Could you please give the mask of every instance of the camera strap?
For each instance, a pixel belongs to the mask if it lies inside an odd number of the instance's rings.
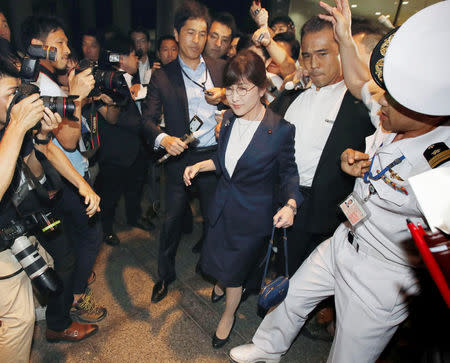
[[[24,270],[22,269],[24,268],[21,268],[19,269],[15,272],[11,274],[4,276],[0,276],[0,280],[5,280],[13,277],[17,275]]]

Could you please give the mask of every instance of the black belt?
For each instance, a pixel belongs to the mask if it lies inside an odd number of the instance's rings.
[[[210,145],[212,146],[201,147],[191,148],[192,152],[201,153],[212,151],[216,151],[217,149],[217,145]]]

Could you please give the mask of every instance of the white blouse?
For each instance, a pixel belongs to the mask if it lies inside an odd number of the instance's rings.
[[[225,166],[228,173],[231,177],[235,169],[237,163],[247,148],[255,133],[261,121],[248,121],[237,117],[233,124],[227,147],[225,154]]]

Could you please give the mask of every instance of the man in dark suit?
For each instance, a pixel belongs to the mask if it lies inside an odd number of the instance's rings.
[[[207,37],[209,21],[208,9],[196,2],[190,1],[182,4],[175,14],[174,29],[175,37],[179,44],[179,53],[178,58],[154,73],[148,88],[148,94],[143,106],[144,129],[150,143],[155,149],[162,148],[172,156],[166,163],[166,213],[161,231],[158,264],[159,281],[155,284],[152,294],[152,302],[156,303],[166,297],[168,285],[175,280],[175,257],[181,234],[182,221],[187,201],[187,191],[182,178],[185,167],[199,161],[211,158],[217,147],[214,131],[216,124],[214,113],[224,94],[221,84],[225,61],[205,59],[201,56]],[[207,220],[207,208],[214,193],[217,182],[216,176],[212,173],[205,173],[196,179],[199,195],[200,205],[204,221],[203,227],[206,232]],[[199,127],[200,134],[195,144],[187,145],[180,137],[195,130]],[[157,127],[162,111],[164,112],[165,128],[164,133]]]
[[[334,38],[331,24],[317,17],[313,17],[305,23],[301,31],[301,44],[303,64],[309,74],[312,84],[309,89],[285,91],[271,104],[271,108],[296,126],[296,160],[300,176],[300,190],[305,198],[304,202],[300,205],[298,214],[288,236],[289,272],[291,276],[319,243],[331,236],[341,221],[341,216],[338,211],[338,206],[353,189],[355,179],[341,172],[339,159],[341,154],[350,144],[352,148],[360,150],[364,148],[365,137],[372,134],[374,130],[365,106],[350,94],[343,80],[338,44]]]

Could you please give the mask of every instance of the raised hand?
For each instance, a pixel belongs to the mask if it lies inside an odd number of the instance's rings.
[[[340,43],[344,42],[350,38],[351,38],[351,13],[349,5],[348,0],[335,0],[336,7],[333,7],[324,2],[320,1],[319,5],[328,12],[329,15],[319,14],[319,17],[324,20],[330,21],[333,25],[334,36],[337,42]]]

